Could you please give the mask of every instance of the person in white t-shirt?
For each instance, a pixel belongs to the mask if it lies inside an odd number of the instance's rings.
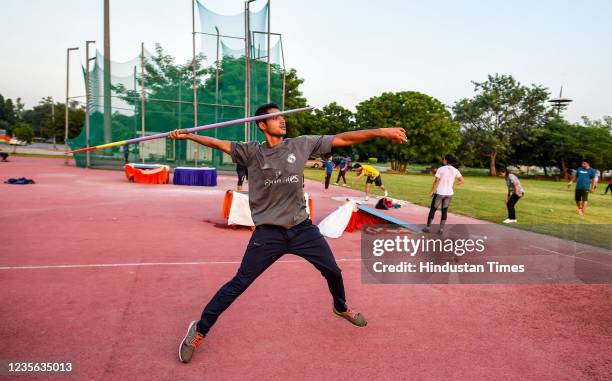
[[[441,207],[441,216],[439,234],[443,233],[445,224],[447,219],[447,214],[454,192],[454,187],[464,183],[464,179],[459,171],[452,165],[456,165],[456,161],[452,155],[448,154],[443,161],[444,166],[440,167],[436,172],[431,192],[432,201],[426,227],[423,228],[423,232],[430,232],[432,222],[434,218],[436,210]]]

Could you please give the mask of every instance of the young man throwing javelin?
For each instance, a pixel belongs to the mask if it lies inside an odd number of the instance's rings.
[[[352,167],[357,171],[358,176],[353,180],[352,185],[353,185],[363,177],[365,176],[367,177],[365,187],[365,201],[369,201],[369,196],[371,184],[374,183],[384,191],[384,197],[388,197],[388,192],[384,185],[383,185],[380,173],[377,169],[372,166],[368,165],[362,165],[358,163]]]
[[[250,142],[246,143],[225,141],[187,133],[183,130],[174,130],[169,137],[176,139],[188,139],[231,155],[233,161],[249,168],[249,200],[252,217],[256,226],[236,275],[219,289],[203,310],[200,320],[191,322],[179,348],[179,359],[185,363],[190,361],[194,352],[218,318],[249,286],[255,279],[284,254],[291,253],[302,257],[315,266],[326,280],[333,299],[333,312],[357,326],[363,327],[368,323],[363,315],[348,308],[346,303],[344,287],[341,272],[325,239],[308,218],[302,184],[304,166],[310,156],[330,152],[333,148],[361,143],[374,138],[381,137],[399,143],[408,141],[403,128],[386,128],[346,132],[336,135],[314,136],[303,136],[285,139],[286,132],[285,121],[281,115],[258,122],[258,126],[265,136],[266,143]],[[257,110],[256,115],[263,115],[280,111],[277,105],[267,103]]]

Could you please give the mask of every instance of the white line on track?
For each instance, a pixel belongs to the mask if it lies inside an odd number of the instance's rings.
[[[574,255],[561,253],[556,251],[547,249],[532,245],[529,246],[543,251],[544,251],[571,258],[592,262],[606,266],[610,266],[610,264],[589,259],[580,257],[576,255],[581,253],[585,253],[587,251],[583,251],[579,253],[575,253]]]
[[[150,266],[174,266],[197,265],[212,265],[235,264],[240,264],[242,261],[209,261],[205,262],[154,262],[132,263],[121,263],[99,264],[83,264],[61,265],[20,266],[6,266],[0,267],[0,270],[20,270],[43,269],[70,269],[93,268],[104,268],[127,267]],[[338,258],[336,262],[354,262],[361,261],[361,258]],[[298,260],[279,260],[274,263],[307,263],[304,259]]]

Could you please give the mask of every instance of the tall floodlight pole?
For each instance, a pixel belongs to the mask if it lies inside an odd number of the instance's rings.
[[[248,92],[249,86],[249,81],[248,77],[249,71],[248,65],[249,45],[248,17],[249,9],[248,0],[245,4],[244,17],[245,41],[245,78],[244,91],[245,95],[244,104],[244,114],[245,118],[249,116],[248,108],[249,100]],[[247,138],[248,129],[249,127],[247,122],[245,122],[244,127],[244,141],[248,141]]]
[[[245,2],[245,38],[246,44],[245,67],[246,74],[245,77],[245,117],[250,116],[251,84],[251,75],[250,64],[251,44],[250,21],[250,3],[256,0],[249,0]],[[250,141],[250,124],[245,122],[244,133],[245,141]]]
[[[89,39],[86,43],[86,146],[89,147],[90,145],[90,110],[91,100],[90,74],[89,63],[91,59],[89,56],[89,44],[96,42]],[[91,160],[89,152],[87,152],[86,157],[86,168],[90,168]]]
[[[53,150],[56,150],[56,140],[54,124],[55,107],[55,103],[52,97],[51,98],[51,126],[53,126],[53,132],[54,130],[53,137]]]
[[[219,52],[220,38],[220,34],[219,30],[217,26],[215,26],[216,34],[216,64],[215,87],[215,104],[216,102],[215,111],[215,122],[218,122],[218,116],[219,94]],[[216,135],[216,130],[215,133]]]
[[[268,8],[267,39],[267,45],[268,49],[267,56],[267,103],[271,103],[271,33],[271,9],[271,0],[268,0]]]
[[[217,26],[215,26],[216,34],[216,60],[215,64],[216,68],[215,79],[215,122],[219,122],[219,82],[220,60],[220,32]],[[222,157],[221,153],[216,150],[212,150],[212,166],[220,165],[222,161]],[[216,128],[213,132],[214,137],[217,138],[217,131]]]
[[[112,138],[111,131],[111,104],[112,100],[111,95],[111,68],[110,39],[109,0],[104,0],[104,137],[105,143],[111,142]]]
[[[145,95],[144,78],[145,74],[144,69],[145,69],[144,58],[144,41],[141,44],[141,81],[140,79],[141,87],[141,136],[144,137],[145,135]],[[144,148],[144,142],[141,142],[140,149],[141,162],[144,164],[145,163]]]
[[[133,87],[134,95],[137,94],[138,79],[137,78],[137,65],[134,65],[133,70]],[[137,134],[137,130],[138,130],[137,126],[138,122],[137,123],[138,110],[138,106],[136,101],[134,101],[134,134]]]
[[[281,111],[284,111],[285,107],[286,87],[286,70],[284,54],[284,49],[282,39],[282,35],[279,34],[279,40],[281,53],[282,63],[282,69],[283,73],[282,82],[282,98]]]
[[[198,126],[198,113],[197,90],[196,67],[196,43],[195,20],[195,2],[198,0],[191,0],[192,4],[192,64],[193,86],[193,97],[194,119],[194,126]]]
[[[181,82],[179,78],[178,89],[178,127],[176,128],[181,129],[182,127],[182,95]]]
[[[65,151],[69,150],[68,146],[69,118],[69,76],[70,72],[69,67],[70,55],[70,51],[78,50],[78,47],[74,47],[72,48],[67,48],[66,73],[66,89],[65,112],[65,132],[64,136],[65,140]],[[65,156],[65,165],[68,165],[69,157],[67,153]]]

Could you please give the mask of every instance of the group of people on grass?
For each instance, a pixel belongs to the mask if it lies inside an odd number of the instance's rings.
[[[457,167],[457,162],[453,156],[449,154],[444,157],[442,166],[437,169],[431,191],[431,201],[427,224],[423,231],[430,232],[436,211],[440,208],[441,214],[439,233],[443,233],[448,214],[449,207],[454,194],[454,188],[464,183],[464,179]],[[567,187],[576,182],[575,197],[578,214],[584,215],[587,207],[589,194],[594,192],[599,180],[600,172],[592,168],[589,160],[585,158],[579,168],[575,170]],[[504,178],[507,188],[507,196],[505,200],[507,216],[503,223],[508,224],[517,222],[516,211],[516,204],[524,197],[525,193],[519,178],[504,166],[499,169],[498,174]],[[388,197],[388,191],[383,185],[380,173],[377,169],[370,165],[355,164],[353,168],[357,171],[357,177],[353,180],[352,186],[362,178],[366,176],[365,195],[366,202],[369,198],[371,184],[373,183],[384,191],[384,197]],[[334,166],[331,156],[327,156],[325,189],[328,189]],[[338,167],[340,171],[336,185],[342,177],[346,186],[346,163],[342,161]],[[612,191],[612,178],[609,179],[604,195],[610,190]]]
[[[352,186],[362,178],[366,176],[365,195],[365,201],[369,200],[370,189],[372,183],[384,191],[384,196],[388,197],[388,192],[382,182],[382,179],[380,173],[377,169],[370,165],[356,163],[352,168],[356,171],[357,177],[352,181],[351,186]],[[350,159],[346,156],[342,156],[340,162],[337,167],[339,172],[336,180],[335,185],[347,186],[348,184],[345,176],[349,168]],[[328,190],[333,172],[333,171],[336,166],[333,161],[333,155],[328,155],[324,163],[326,172],[325,181],[325,189]],[[344,184],[339,184],[341,179]]]

